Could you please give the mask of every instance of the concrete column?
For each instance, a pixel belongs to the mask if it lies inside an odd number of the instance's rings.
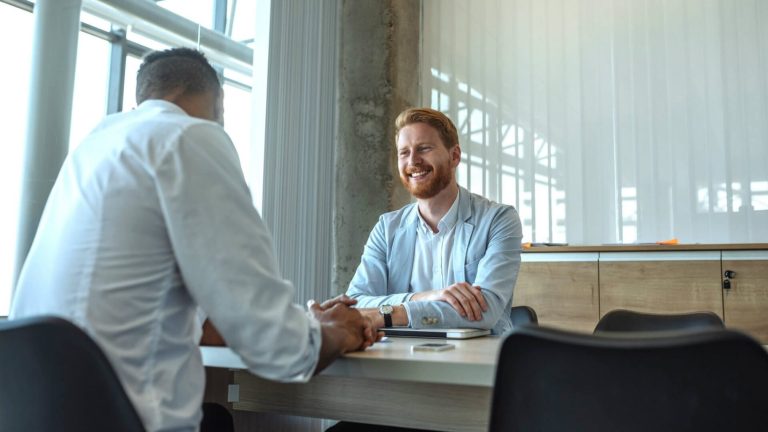
[[[62,163],[68,152],[77,50],[78,43],[81,0],[38,0],[34,7],[34,21],[28,121],[23,168],[19,224],[14,277],[15,282],[33,239],[48,196]]]
[[[419,80],[419,56],[421,44],[421,1],[403,0],[343,0],[340,20],[338,129],[335,164],[336,170],[334,221],[334,260],[333,285],[339,294],[345,292],[359,262],[363,247],[373,226],[382,213],[399,208],[411,201],[410,197],[398,181],[394,142],[394,121],[399,112],[408,107],[420,105]]]

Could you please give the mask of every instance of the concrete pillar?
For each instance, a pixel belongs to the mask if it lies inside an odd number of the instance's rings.
[[[34,238],[40,218],[49,194],[63,161],[68,153],[75,71],[80,21],[81,0],[38,0],[34,7],[34,21],[27,138],[23,166],[20,214],[14,276],[14,284]]]
[[[340,20],[338,124],[335,165],[336,171],[334,222],[334,260],[333,285],[339,294],[345,292],[359,262],[363,247],[373,226],[382,213],[399,208],[411,201],[398,179],[394,143],[394,119],[404,108],[420,105],[419,80],[419,56],[421,44],[421,1],[405,0],[343,0]]]

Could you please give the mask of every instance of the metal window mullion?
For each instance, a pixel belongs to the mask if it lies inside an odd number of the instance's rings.
[[[32,12],[33,10],[34,5],[32,2],[25,0],[0,0],[1,3],[5,3],[11,6],[13,6],[19,8],[28,12]]]
[[[217,32],[224,34],[226,34],[227,28],[227,0],[214,0],[213,5],[213,16],[212,29]]]
[[[123,105],[126,59],[127,54],[126,41],[126,33],[124,29],[114,29],[112,33],[115,37],[111,44],[107,100],[107,114],[113,114],[121,111]]]

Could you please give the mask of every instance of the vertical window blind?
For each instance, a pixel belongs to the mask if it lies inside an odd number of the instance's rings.
[[[768,27],[768,1],[752,0],[424,0],[422,58],[423,103],[448,114],[458,126],[464,158],[458,174],[459,182],[472,191],[517,207],[524,225],[524,241],[584,244],[651,242],[674,237],[685,243],[768,242]]]

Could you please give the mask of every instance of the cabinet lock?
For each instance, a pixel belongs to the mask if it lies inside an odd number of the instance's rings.
[[[736,272],[731,270],[725,270],[723,274],[723,289],[726,290],[730,290],[731,288],[731,279],[735,278],[736,274]]]

